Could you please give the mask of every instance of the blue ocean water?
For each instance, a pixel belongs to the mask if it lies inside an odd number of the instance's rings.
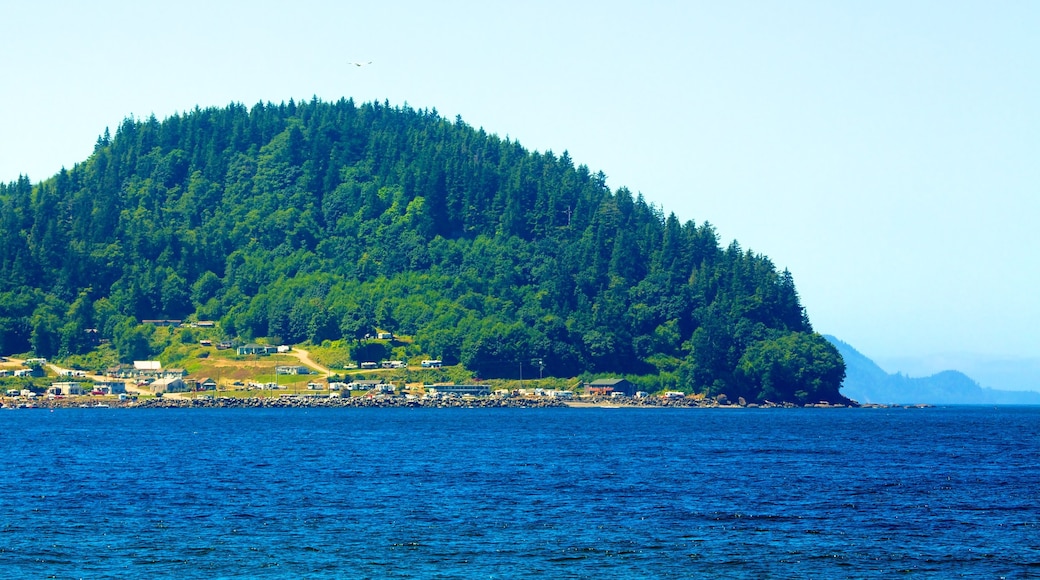
[[[4,411],[0,415],[4,445],[0,465],[0,578],[125,578],[146,577],[233,578],[782,578],[948,577],[1016,578],[1040,575],[1040,407],[955,407],[916,409],[76,409]]]

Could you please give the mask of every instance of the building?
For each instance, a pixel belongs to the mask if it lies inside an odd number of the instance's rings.
[[[278,365],[275,369],[276,374],[283,375],[302,375],[311,374],[311,369],[305,366],[287,365]]]
[[[136,372],[132,366],[122,364],[116,366],[107,368],[104,373],[106,376],[116,378],[133,378],[136,376]]]
[[[48,394],[66,396],[76,396],[85,394],[81,383],[75,382],[58,382],[52,384],[48,390]]]
[[[630,396],[636,392],[635,385],[626,379],[608,378],[595,380],[585,385],[585,393],[589,395],[598,396],[611,396],[615,393],[619,393],[623,395]]]
[[[179,377],[175,377],[171,378],[164,378],[158,379],[149,384],[149,389],[153,394],[168,393],[176,393],[189,391],[187,385],[183,379]]]
[[[237,347],[237,354],[242,356],[253,355],[265,356],[272,354],[277,354],[279,351],[277,346],[251,344]]]
[[[380,391],[385,384],[382,379],[378,379],[374,380],[357,380],[350,383],[347,386],[350,390],[367,391],[375,390]]]
[[[198,382],[197,385],[198,390],[207,391],[213,391],[217,389],[217,383],[214,379],[207,377]]]
[[[110,377],[115,378],[140,380],[145,379],[170,378],[187,376],[187,372],[183,369],[179,368],[163,369],[160,361],[134,361],[133,366],[123,365],[106,369],[105,374]]]
[[[95,383],[94,390],[100,391],[104,394],[121,394],[126,393],[126,386],[124,382],[120,381],[106,381]]]
[[[62,369],[57,372],[58,376],[69,377],[77,377],[81,378],[86,377],[86,372],[81,370],[67,369]]]
[[[134,369],[139,375],[151,373],[156,374],[162,370],[162,367],[160,361],[134,361],[133,363]]]
[[[491,391],[487,385],[448,385],[438,384],[436,385],[430,385],[426,387],[426,393],[433,395],[456,395],[461,396],[465,395],[478,396],[489,396]]]
[[[442,361],[434,359],[421,360],[421,368],[442,368]]]

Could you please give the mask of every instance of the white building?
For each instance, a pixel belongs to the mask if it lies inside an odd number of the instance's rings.
[[[47,394],[67,396],[74,396],[83,395],[84,391],[82,385],[77,382],[58,382],[52,384]]]
[[[490,395],[490,388],[485,385],[439,385],[431,385],[426,387],[427,393],[432,395],[439,394],[471,395],[474,396],[486,396]]]
[[[95,389],[103,392],[106,394],[119,394],[126,393],[126,387],[125,382],[119,381],[107,381],[95,383]]]
[[[149,372],[158,373],[162,369],[160,361],[133,361],[134,368],[138,373]]]
[[[149,386],[150,391],[155,394],[164,393],[176,393],[189,391],[187,385],[182,378],[176,377],[169,378],[163,378],[153,381]]]

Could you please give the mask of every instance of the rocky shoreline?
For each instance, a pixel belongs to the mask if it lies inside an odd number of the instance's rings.
[[[278,397],[252,397],[174,398],[170,397],[133,400],[98,400],[87,403],[70,399],[41,399],[31,404],[36,408],[48,409],[63,408],[118,408],[141,409],[212,408],[400,408],[415,407],[438,408],[456,407],[461,408],[549,408],[567,406],[562,401],[556,400],[478,398],[470,400],[456,399],[408,399],[397,397],[374,398],[369,397],[336,398],[296,396]]]
[[[507,398],[491,397],[463,398],[347,397],[337,398],[292,395],[276,397],[248,397],[150,398],[135,400],[98,399],[86,401],[69,398],[39,399],[29,403],[5,404],[4,409],[21,408],[55,409],[60,408],[137,408],[141,409],[210,408],[566,408],[713,408],[730,409],[755,408],[922,408],[930,405],[853,405],[822,403],[798,405],[792,403],[738,404],[721,404],[717,401],[708,399],[670,399],[662,398],[630,399],[620,402],[616,399],[598,398],[575,400],[542,397],[538,398],[514,397]]]

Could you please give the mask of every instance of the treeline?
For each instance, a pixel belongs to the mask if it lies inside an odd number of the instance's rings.
[[[88,160],[35,185],[26,176],[0,188],[0,352],[30,352],[49,357],[83,353],[107,339],[125,360],[148,353],[141,319],[217,319],[226,333],[247,338],[268,337],[291,343],[346,338],[362,340],[378,328],[412,336],[424,352],[487,377],[514,375],[519,365],[538,361],[546,375],[574,376],[583,372],[656,373],[671,387],[757,399],[835,398],[845,367],[833,347],[812,331],[790,274],[734,242],[723,249],[710,223],[682,222],[624,188],[611,192],[603,174],[573,163],[567,154],[529,152],[517,143],[424,110],[348,100],[314,101],[198,109],[166,119],[125,120],[112,137],[106,129]]]

